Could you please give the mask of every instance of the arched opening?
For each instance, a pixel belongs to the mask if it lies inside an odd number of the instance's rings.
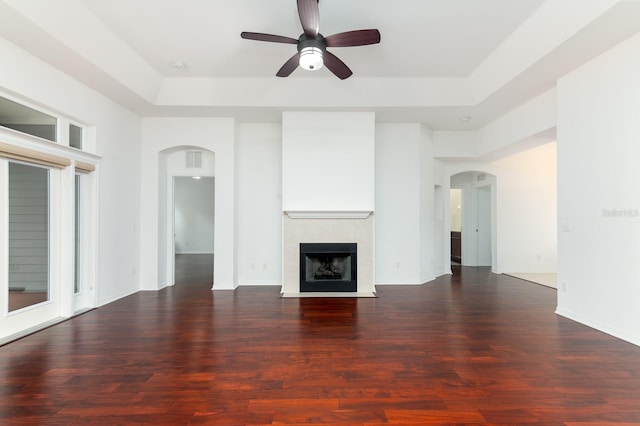
[[[493,272],[498,272],[497,253],[496,176],[482,171],[466,171],[450,176],[450,206],[451,258],[452,264],[458,264],[466,266],[490,266]]]
[[[197,257],[198,267],[202,267],[202,261],[210,258],[209,275],[213,282],[213,260],[216,234],[215,207],[215,152],[196,146],[177,146],[159,152],[159,205],[158,236],[158,278],[161,287],[176,284],[176,256],[185,255],[209,255],[207,256],[189,256],[189,260],[182,258],[187,265]]]

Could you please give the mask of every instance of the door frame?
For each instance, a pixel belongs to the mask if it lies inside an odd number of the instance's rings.
[[[167,285],[171,286],[175,286],[175,235],[175,212],[176,208],[175,201],[175,182],[176,178],[192,178],[196,175],[174,174],[168,176],[167,189],[168,193],[167,204],[169,211],[167,213],[169,220],[167,234],[168,240],[172,243],[168,245],[167,250],[169,258],[167,264],[167,275],[168,281]],[[213,179],[214,192],[212,195],[212,199],[215,207],[215,201],[216,181],[215,176],[206,174],[197,174],[203,179]],[[215,213],[213,217],[214,238],[215,240],[215,226],[216,220]]]

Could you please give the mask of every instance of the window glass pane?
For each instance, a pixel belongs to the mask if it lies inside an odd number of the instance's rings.
[[[49,169],[14,163],[9,163],[9,269],[8,273],[9,287],[9,312],[49,300]]]
[[[80,292],[80,249],[81,251],[80,243],[81,239],[80,232],[81,207],[80,202],[81,180],[81,175],[77,174],[75,176],[75,249],[74,258],[75,262],[74,287],[74,293],[77,294]]]
[[[70,124],[69,127],[69,146],[74,147],[72,148],[82,149],[83,145],[83,130],[81,127]]]
[[[57,122],[56,118],[40,112],[7,99],[0,97],[0,126],[8,128],[45,139],[55,142],[57,141],[57,135],[56,128]]]

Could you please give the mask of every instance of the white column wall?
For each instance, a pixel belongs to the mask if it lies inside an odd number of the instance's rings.
[[[98,251],[97,255],[98,281],[98,300],[100,304],[105,304],[139,290],[139,257],[140,185],[140,119],[132,114],[120,112],[123,117],[119,118],[115,113],[108,111],[101,112],[101,120],[95,124],[97,153],[103,157],[99,165],[98,194]]]
[[[420,248],[418,261],[420,269],[419,283],[423,283],[435,279],[435,257],[433,241],[436,235],[435,208],[435,189],[434,162],[433,157],[434,147],[431,130],[425,126],[421,125],[419,129],[420,159],[420,208],[419,212],[420,230]],[[442,226],[445,224],[438,224]]]
[[[432,175],[434,180],[434,204],[433,208],[434,220],[433,256],[434,264],[434,276],[436,277],[451,273],[450,262],[450,248],[449,185],[450,185],[449,178],[444,171],[444,166],[442,162],[434,159],[432,163],[433,165]],[[435,150],[435,142],[433,136],[433,132],[431,132],[433,147]]]
[[[237,220],[238,224],[238,284],[243,285],[282,285],[282,129],[280,124],[264,123],[252,123],[238,125],[238,180],[237,184],[238,204]]]
[[[637,163],[640,156],[640,85],[637,80],[640,73],[640,35],[636,35],[566,76],[558,82],[558,217],[559,224],[558,313],[640,346],[640,270],[636,267],[640,250],[640,168]]]
[[[421,219],[420,215],[421,203],[421,126],[417,124],[386,124],[377,123],[376,131],[375,209],[376,213],[375,232],[375,276],[376,284],[422,284],[420,263],[421,243]]]

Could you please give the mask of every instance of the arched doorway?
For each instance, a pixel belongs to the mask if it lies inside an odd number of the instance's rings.
[[[496,176],[482,171],[466,171],[454,174],[450,178],[450,199],[451,257],[452,261],[465,266],[490,266],[493,272],[497,272],[497,236],[496,203]]]
[[[194,178],[200,178],[211,179],[213,183],[213,194],[209,194],[215,206],[215,152],[196,146],[178,146],[161,151],[159,157],[159,214],[158,229],[159,233],[158,244],[158,276],[161,286],[175,285],[176,233],[176,179],[186,178],[190,180]],[[211,217],[201,218],[201,225],[212,230],[211,238],[215,240],[215,213],[211,213]],[[216,244],[212,241],[205,245],[213,249]],[[182,209],[187,207],[184,203]]]

